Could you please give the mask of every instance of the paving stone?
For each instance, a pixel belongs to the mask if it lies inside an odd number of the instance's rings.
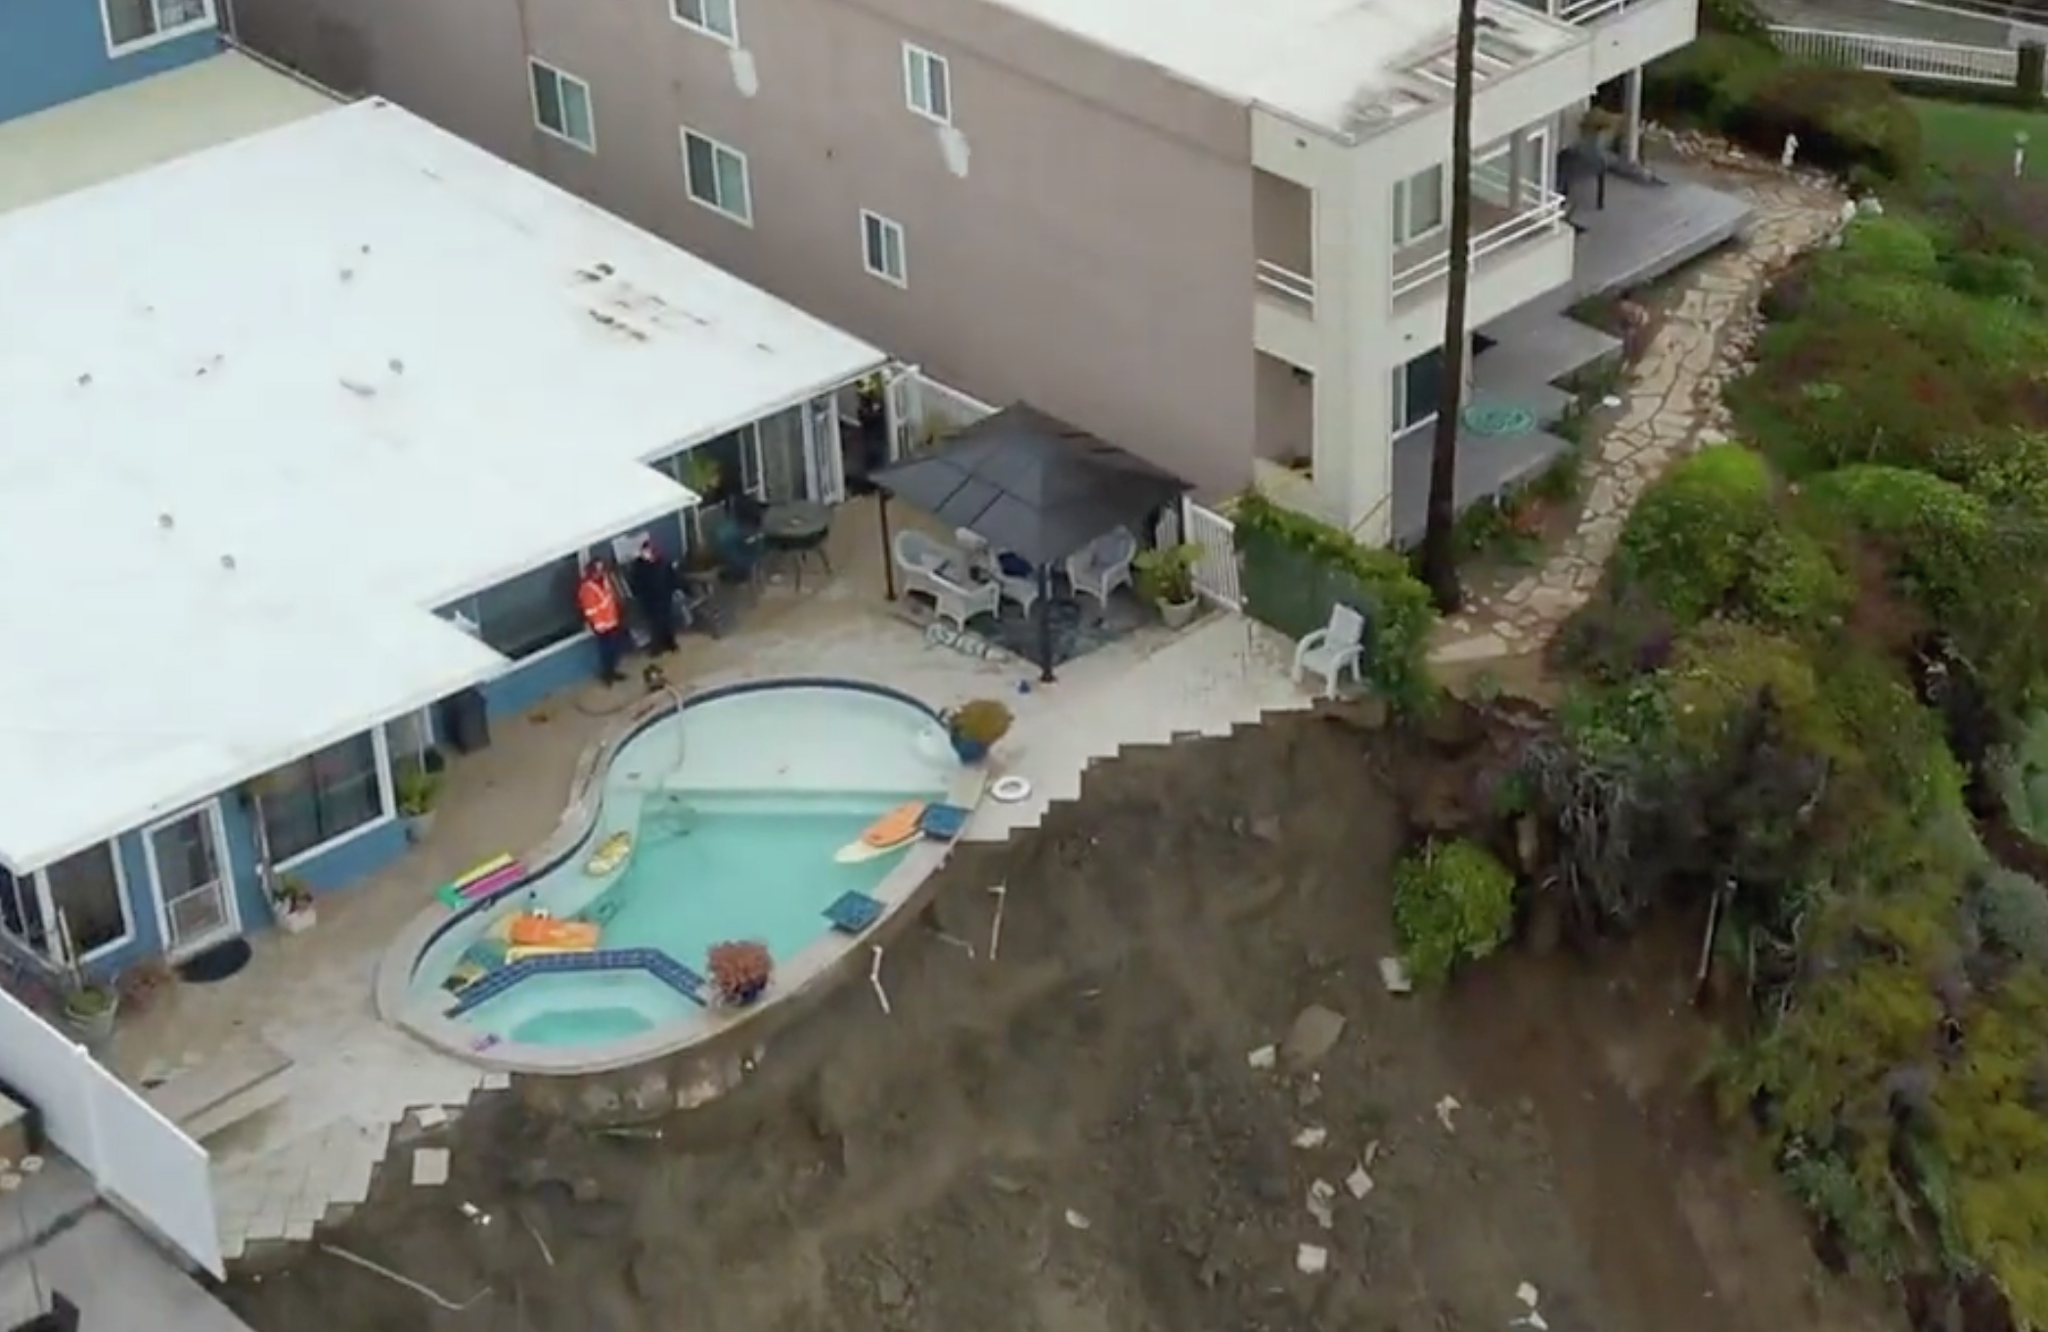
[[[450,1152],[444,1148],[420,1148],[414,1152],[412,1168],[412,1181],[415,1187],[436,1187],[447,1183],[450,1173]]]

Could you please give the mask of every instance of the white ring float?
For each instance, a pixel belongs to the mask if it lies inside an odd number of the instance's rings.
[[[1021,775],[1007,775],[996,780],[989,789],[990,796],[999,803],[1010,804],[1018,803],[1028,798],[1031,793],[1031,783]]]

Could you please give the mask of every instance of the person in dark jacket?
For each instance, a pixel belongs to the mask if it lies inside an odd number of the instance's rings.
[[[627,580],[634,599],[641,609],[649,634],[648,652],[658,655],[674,651],[677,647],[675,602],[679,584],[673,563],[664,557],[651,539],[644,539],[627,572]]]

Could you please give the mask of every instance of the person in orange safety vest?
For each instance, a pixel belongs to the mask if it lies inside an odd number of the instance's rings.
[[[593,559],[587,564],[577,587],[577,601],[583,620],[597,641],[601,682],[614,685],[623,679],[619,666],[628,645],[617,594],[609,571],[601,560]]]

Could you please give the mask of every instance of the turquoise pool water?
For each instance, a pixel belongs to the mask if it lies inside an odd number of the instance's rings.
[[[715,808],[650,803],[642,813],[633,860],[619,880],[579,914],[602,925],[605,948],[652,947],[700,971],[710,946],[733,939],[765,942],[772,957],[789,957],[830,931],[821,913],[845,892],[875,890],[897,859],[896,855],[851,865],[836,863],[834,856],[902,798],[843,796],[795,801],[778,797],[720,798]]]
[[[901,852],[846,865],[834,858],[882,814],[909,800],[941,800],[959,767],[942,728],[923,709],[887,694],[810,683],[752,689],[693,702],[679,714],[653,723],[619,750],[605,776],[598,824],[581,849],[501,904],[448,930],[422,957],[414,973],[417,992],[443,1008],[465,968],[502,966],[503,946],[491,932],[512,913],[535,909],[600,925],[602,951],[648,948],[703,976],[710,947],[726,941],[760,941],[778,962],[802,953],[833,933],[822,912],[846,892],[874,893],[901,860]],[[632,1038],[703,1012],[699,1004],[642,967],[528,974],[457,1017],[483,1039],[551,1047],[594,1046]],[[631,856],[606,878],[588,873],[588,856],[611,832],[632,832]]]

